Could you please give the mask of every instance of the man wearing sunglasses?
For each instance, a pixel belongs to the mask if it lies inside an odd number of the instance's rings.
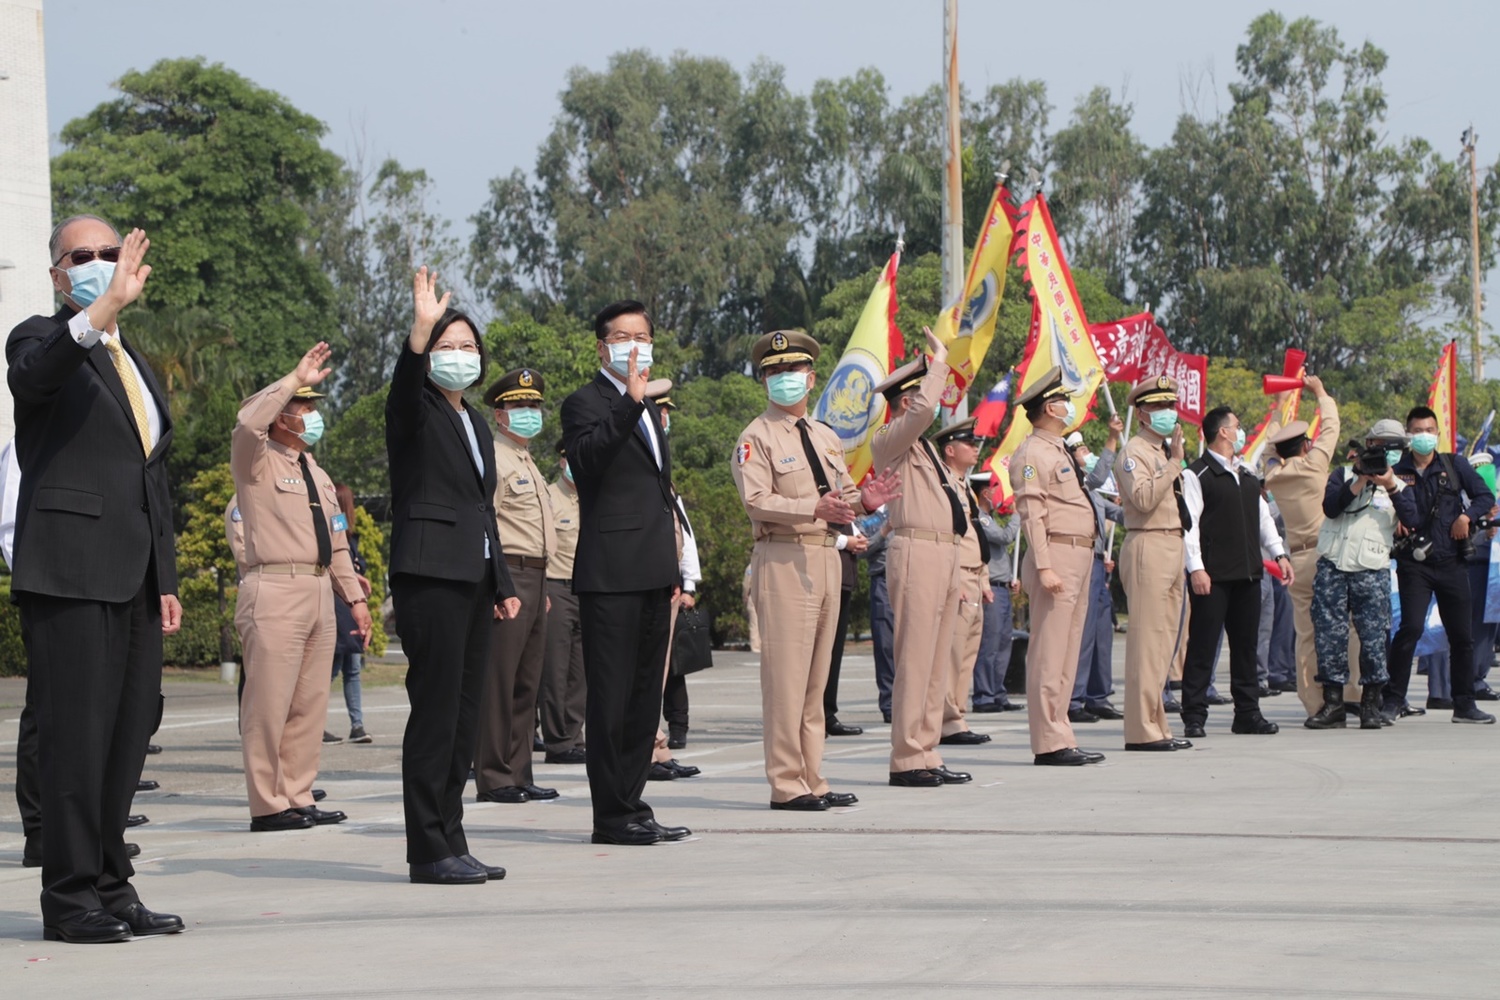
[[[173,430],[166,400],[143,359],[124,343],[117,322],[120,311],[138,299],[152,268],[142,262],[150,243],[138,228],[122,240],[112,226],[95,216],[74,216],[55,227],[49,244],[52,281],[64,304],[52,317],[31,316],[11,332],[6,347],[21,475],[12,584],[27,639],[29,690],[38,721],[42,778],[42,910],[45,939],[97,944],[183,930],[181,918],[147,910],[134,889],[123,834],[159,703],[163,636],[180,628],[171,504],[165,467]]]

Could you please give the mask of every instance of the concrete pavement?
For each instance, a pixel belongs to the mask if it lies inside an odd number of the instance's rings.
[[[366,724],[376,743],[325,748],[320,785],[351,818],[345,825],[287,834],[250,834],[230,686],[170,681],[160,754],[146,764],[163,789],[135,800],[152,822],[129,833],[143,847],[136,883],[147,906],[184,915],[188,933],[109,947],[41,942],[36,871],[19,867],[21,837],[13,797],[13,749],[22,682],[0,680],[0,997],[472,997],[513,996],[718,998],[760,996],[1270,997],[1491,998],[1500,995],[1500,813],[1495,793],[1500,727],[1455,726],[1440,712],[1379,732],[1306,732],[1294,695],[1266,700],[1266,714],[1284,728],[1274,738],[1229,735],[1229,709],[1215,709],[1207,737],[1188,753],[1124,754],[1120,722],[1076,726],[1081,746],[1109,754],[1105,765],[1064,769],[1032,766],[1023,712],[971,718],[995,742],[944,754],[949,766],[973,771],[974,784],[928,790],[887,787],[888,731],[875,709],[872,661],[863,645],[845,661],[841,719],[866,726],[865,736],[830,740],[825,772],[835,789],[859,794],[859,806],[815,815],[771,811],[760,760],[758,666],[748,654],[716,653],[716,668],[690,679],[693,727],[680,759],[703,767],[703,777],[647,786],[660,820],[693,827],[693,841],[647,848],[592,847],[585,769],[537,764],[537,781],[563,791],[556,803],[470,804],[466,823],[475,855],[511,870],[504,882],[442,889],[406,883],[399,783],[399,744],[406,708],[401,687],[365,688]],[[348,732],[340,696],[334,691],[329,729]]]

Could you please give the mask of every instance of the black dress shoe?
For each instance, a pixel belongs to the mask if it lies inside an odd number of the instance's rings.
[[[149,822],[148,816],[141,814],[133,814],[127,816],[126,823],[127,828],[143,825]]]
[[[882,712],[882,717],[885,724],[890,724],[892,720],[892,714],[888,711],[884,711],[886,712]]]
[[[546,749],[545,742],[539,737],[533,736],[532,753],[545,753]]]
[[[1023,706],[1014,703],[1007,700],[1000,703],[1000,711],[1005,712],[1015,712],[1023,710]]]
[[[1203,722],[1188,722],[1184,721],[1184,735],[1189,738],[1205,738],[1205,731]]]
[[[465,884],[481,884],[490,880],[486,869],[474,866],[464,859],[457,857],[450,857],[439,861],[409,865],[409,882],[420,884],[452,885]]]
[[[943,778],[926,769],[914,769],[900,772],[889,772],[889,785],[899,787],[938,787],[944,784]]]
[[[680,778],[688,778],[697,776],[701,773],[701,769],[695,766],[682,764],[674,758],[664,762],[663,766],[675,772],[676,776]]]
[[[1236,717],[1232,723],[1231,732],[1236,734],[1271,735],[1279,732],[1279,726],[1265,719],[1262,715],[1257,714],[1252,716]]]
[[[770,801],[770,808],[774,810],[807,811],[825,811],[831,806],[824,798],[810,794],[805,794],[784,802]]]
[[[663,781],[674,780],[680,775],[673,769],[660,762],[653,762],[648,775],[648,780],[653,781]]]
[[[315,802],[322,802],[326,797],[326,791],[318,788],[314,788],[310,791]]]
[[[304,807],[295,807],[294,811],[312,820],[315,825],[331,825],[343,822],[347,819],[346,813],[339,810],[322,810],[315,806],[308,806]]]
[[[1080,748],[1074,747],[1074,751],[1087,758],[1088,763],[1099,763],[1106,759],[1104,753],[1089,751],[1084,751]]]
[[[1258,697],[1262,698],[1271,697],[1275,695],[1279,695],[1281,692],[1273,690],[1268,683],[1261,683],[1258,688]]]
[[[141,850],[138,844],[126,841],[125,846],[127,858],[133,859],[137,857],[141,854]],[[40,858],[36,862],[36,866],[40,866]]]
[[[1181,713],[1182,709],[1182,704],[1175,699],[1167,699],[1163,705],[1164,711],[1174,713]]]
[[[153,743],[148,743],[146,750],[147,754],[151,755],[159,754],[163,751],[161,746]]]
[[[830,791],[823,794],[822,798],[831,807],[841,807],[852,806],[858,802],[857,796],[853,793],[843,793]]]
[[[1002,711],[1002,706],[998,703],[985,703],[983,704],[973,704],[971,711],[976,714],[985,714],[998,713]]]
[[[515,804],[524,803],[530,800],[531,796],[525,788],[518,786],[510,786],[478,792],[476,796],[476,801]]]
[[[523,789],[532,801],[543,801],[555,799],[559,797],[559,792],[554,788],[541,787],[533,784],[523,785]]]
[[[184,930],[184,921],[176,915],[151,911],[142,903],[138,901],[113,914],[116,918],[125,922],[133,935],[139,937],[143,936],[178,933]]]
[[[670,842],[676,842],[684,840],[692,836],[692,831],[684,826],[667,826],[656,821],[654,817],[640,821],[641,826],[658,834],[663,841]]]
[[[470,854],[465,855],[460,856],[458,860],[462,861],[475,870],[483,872],[488,880],[504,880],[507,870],[503,867],[486,865]]]
[[[1207,703],[1211,705],[1219,706],[1232,704],[1232,698],[1216,693],[1206,696]]]
[[[1177,740],[1168,738],[1154,741],[1139,743],[1126,743],[1124,747],[1125,751],[1156,752],[1169,752],[1178,750]]]
[[[972,773],[957,771],[952,771],[943,766],[928,769],[945,784],[958,784],[972,781]]]
[[[1085,706],[1088,711],[1098,718],[1106,720],[1123,720],[1123,713],[1107,702],[1090,705]]]
[[[1190,740],[1182,738],[1171,738],[1170,741],[1177,750],[1191,749],[1193,745]]]
[[[52,925],[43,925],[43,940],[82,944],[123,942],[131,937],[131,929],[128,923],[100,909],[91,909],[72,917],[63,919]]]
[[[1060,750],[1034,755],[1034,764],[1040,766],[1080,766],[1094,762],[1090,757],[1073,748],[1065,748]]]
[[[1451,721],[1455,723],[1488,724],[1494,724],[1497,719],[1494,715],[1483,711],[1473,704],[1465,708],[1454,710]]]
[[[657,831],[640,823],[630,822],[621,827],[604,830],[594,829],[590,840],[594,844],[607,844],[625,846],[647,846],[661,842],[663,838]]]
[[[861,735],[863,731],[862,727],[844,724],[835,717],[825,721],[825,735],[832,737]]]
[[[939,743],[946,745],[977,745],[987,743],[993,738],[989,735],[966,730],[941,737]]]
[[[153,791],[159,789],[160,782],[150,779],[139,779],[137,786],[137,792]]]
[[[1490,688],[1486,687],[1476,691],[1474,695],[1475,699],[1481,701],[1495,701],[1500,700],[1500,695]]]
[[[1451,710],[1455,707],[1452,699],[1429,697],[1426,702],[1426,709],[1436,711]]]
[[[566,750],[547,753],[544,759],[547,764],[574,765],[586,764],[587,758],[586,750],[581,747],[575,747]]]
[[[1100,721],[1100,717],[1088,710],[1083,708],[1075,709],[1070,708],[1068,711],[1068,718],[1070,722],[1079,724],[1096,723]]]
[[[253,817],[250,828],[252,832],[273,832],[308,829],[314,826],[315,822],[312,818],[292,809],[288,809],[277,813]]]
[[[669,725],[669,729],[667,745],[669,749],[684,749],[687,745],[687,732],[688,730],[686,726],[679,726]]]

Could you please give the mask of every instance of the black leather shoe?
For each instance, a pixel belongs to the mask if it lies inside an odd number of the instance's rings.
[[[1182,738],[1171,738],[1170,742],[1174,744],[1176,749],[1181,750],[1190,749],[1193,745],[1190,740]]]
[[[252,818],[252,822],[250,828],[252,832],[273,832],[308,829],[315,825],[314,819],[292,809],[288,809],[281,812]]]
[[[832,737],[861,735],[863,731],[862,727],[848,725],[841,722],[835,717],[825,721],[825,735]]]
[[[176,915],[151,911],[143,903],[136,901],[113,915],[128,925],[132,934],[137,937],[154,935],[178,933],[184,930],[184,921]]]
[[[1466,708],[1454,710],[1451,721],[1455,723],[1488,724],[1495,723],[1496,717],[1479,709],[1472,705]]]
[[[669,749],[684,749],[687,745],[687,732],[688,730],[686,726],[675,726],[669,725],[669,729],[667,745]]]
[[[481,884],[486,882],[490,879],[486,870],[472,865],[464,859],[456,857],[451,857],[434,862],[409,865],[409,879],[411,883],[440,885]]]
[[[544,741],[538,736],[533,736],[532,753],[545,753],[546,749]]]
[[[1098,763],[1105,760],[1105,754],[1091,751],[1084,751],[1076,747],[1073,750],[1086,758],[1088,763]]]
[[[1475,692],[1474,696],[1477,701],[1495,701],[1500,700],[1500,695],[1490,688],[1486,687]]]
[[[841,807],[852,806],[858,802],[857,796],[853,793],[843,793],[830,791],[823,794],[822,798],[831,807]]]
[[[326,797],[326,791],[318,788],[314,788],[310,791],[315,802],[322,802]]]
[[[559,797],[559,792],[554,788],[541,787],[534,784],[529,784],[522,787],[526,794],[534,801],[543,801],[555,799]]]
[[[141,850],[138,844],[126,841],[125,846],[127,858],[133,859],[137,857],[141,854]],[[36,862],[36,866],[40,866],[40,858]]]
[[[680,775],[673,769],[660,762],[653,762],[648,775],[648,780],[653,781],[665,781],[674,780]]]
[[[159,789],[160,782],[150,779],[139,779],[137,786],[137,792],[153,791]]]
[[[1295,693],[1298,691],[1296,678],[1277,681],[1272,681],[1270,685],[1273,691],[1284,693]]]
[[[503,867],[486,865],[470,854],[466,854],[457,859],[478,871],[483,872],[488,880],[503,880],[506,876],[506,869]]]
[[[1228,705],[1232,704],[1232,698],[1216,693],[1207,696],[1206,700],[1208,704],[1217,706]]]
[[[1085,706],[1086,710],[1098,718],[1106,720],[1123,720],[1123,713],[1107,702]]]
[[[1267,720],[1260,714],[1252,716],[1236,717],[1231,725],[1231,732],[1236,734],[1269,735],[1279,733],[1279,726]]]
[[[1023,706],[1014,703],[1007,700],[1000,704],[1000,711],[1005,712],[1015,712],[1023,710]]]
[[[1002,706],[998,703],[987,703],[983,704],[974,704],[971,709],[972,713],[979,714],[985,714],[998,713],[1002,711]]]
[[[1451,710],[1455,707],[1452,699],[1448,699],[1429,697],[1426,702],[1426,709],[1436,711]]]
[[[682,764],[674,758],[669,760],[662,765],[675,773],[678,778],[688,778],[697,776],[701,773],[701,769],[695,766]]]
[[[63,919],[52,925],[43,925],[43,940],[82,944],[109,943],[124,941],[131,937],[131,928],[126,922],[100,909],[91,909],[72,917]]]
[[[914,769],[900,772],[890,772],[889,781],[890,786],[905,787],[938,787],[944,784],[943,778],[926,769]]]
[[[1073,748],[1065,748],[1060,750],[1034,755],[1034,764],[1040,766],[1080,766],[1094,762],[1088,756]]]
[[[314,825],[331,825],[343,822],[347,819],[346,813],[339,810],[322,810],[315,806],[307,806],[305,807],[295,807],[293,811],[307,817],[313,821]]]
[[[941,737],[939,743],[946,745],[978,745],[990,742],[992,737],[988,735],[966,730]]]
[[[824,798],[810,794],[805,794],[784,802],[770,801],[770,808],[774,810],[805,811],[825,811],[831,806]]]
[[[1075,709],[1068,709],[1068,718],[1071,723],[1083,724],[1090,723],[1096,723],[1100,721],[1100,717],[1095,715],[1088,710],[1083,708]]]
[[[1154,752],[1169,752],[1178,750],[1177,740],[1168,738],[1159,740],[1141,743],[1128,743],[1123,747],[1127,751]]]
[[[890,724],[892,720],[891,712],[887,711],[882,712],[882,717],[885,724]]]
[[[1282,692],[1274,691],[1268,683],[1261,683],[1258,689],[1258,697],[1263,698],[1270,697],[1279,695]]]
[[[127,828],[143,825],[149,822],[148,816],[141,814],[133,814],[127,816],[126,823]]]
[[[1423,716],[1427,713],[1425,708],[1416,707],[1405,703],[1397,707],[1396,713],[1396,717],[1402,718],[1419,716]]]
[[[544,759],[547,764],[572,765],[586,764],[587,758],[586,750],[581,747],[575,747],[563,751],[553,752],[548,752]]]
[[[1204,724],[1200,722],[1184,722],[1184,735],[1188,738],[1192,739],[1199,738],[1205,738],[1205,733]]]
[[[153,743],[148,743],[147,746],[146,751],[148,755],[154,755],[159,754],[163,751],[161,746]]]
[[[1181,703],[1175,699],[1167,699],[1163,705],[1164,711],[1174,713],[1181,713],[1182,709]]]
[[[684,840],[692,836],[692,831],[684,826],[667,826],[660,823],[654,817],[640,821],[640,825],[648,830],[653,831],[659,835],[662,841],[671,842],[676,842]]]
[[[594,829],[590,840],[594,844],[607,844],[625,846],[647,846],[662,842],[662,834],[640,823],[632,822],[620,827],[607,830]]]
[[[929,769],[932,774],[936,776],[945,784],[958,784],[972,781],[972,774],[966,772],[952,771],[943,766]]]
[[[491,802],[513,804],[524,803],[530,800],[531,796],[525,788],[517,786],[511,786],[478,792],[476,796],[476,802]]]

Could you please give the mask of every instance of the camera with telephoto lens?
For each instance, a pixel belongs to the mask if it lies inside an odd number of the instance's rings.
[[[1357,457],[1355,463],[1355,470],[1359,475],[1374,476],[1384,475],[1390,468],[1384,444],[1364,448]]]

